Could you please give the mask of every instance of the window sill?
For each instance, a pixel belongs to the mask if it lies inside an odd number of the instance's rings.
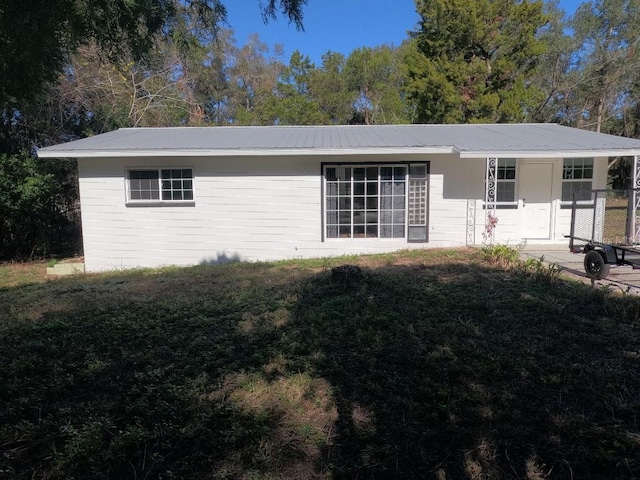
[[[405,237],[391,238],[369,237],[353,237],[331,238],[325,237],[322,242],[335,243],[349,243],[361,241],[364,242],[378,242],[387,243],[396,242],[406,244],[425,244],[430,243],[428,239],[413,240]]]
[[[124,205],[127,207],[187,207],[191,207],[195,206],[195,201],[129,201]]]
[[[409,242],[406,237],[389,238],[373,237],[366,237],[324,237],[323,241],[328,242],[341,242],[364,241],[376,241],[389,242],[396,241]]]
[[[512,204],[497,204],[496,207],[497,210],[514,209],[518,209],[518,203],[514,203]],[[486,205],[487,204],[483,205],[483,209],[486,209]]]

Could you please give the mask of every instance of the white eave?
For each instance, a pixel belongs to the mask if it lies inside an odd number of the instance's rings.
[[[165,157],[241,157],[254,156],[258,157],[277,156],[326,156],[349,155],[392,155],[403,154],[408,155],[431,154],[450,154],[454,152],[453,147],[377,147],[350,149],[323,149],[319,148],[309,149],[253,149],[249,150],[241,149],[207,150],[116,150],[102,151],[60,150],[52,151],[40,150],[37,155],[41,158],[120,158]]]
[[[352,149],[286,149],[224,150],[130,150],[88,151],[72,150],[38,151],[38,157],[43,158],[74,158],[149,158],[170,157],[174,158],[185,157],[231,157],[314,156],[394,155],[457,154],[464,159],[509,158],[525,158],[536,159],[582,157],[620,157],[640,155],[640,150],[569,150],[540,152],[542,151],[505,151],[487,152],[459,151],[454,147],[446,147],[384,148],[383,147]]]
[[[563,150],[543,152],[539,151],[522,151],[474,152],[458,152],[460,158],[473,159],[500,158],[519,158],[536,159],[561,158],[584,157],[626,157],[640,155],[640,149],[638,150]]]

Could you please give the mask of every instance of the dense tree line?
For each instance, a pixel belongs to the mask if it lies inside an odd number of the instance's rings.
[[[347,54],[327,51],[318,66],[303,52],[296,51],[285,60],[282,46],[268,46],[255,35],[239,47],[231,30],[222,28],[227,15],[221,0],[124,0],[31,2],[33,14],[25,17],[23,3],[13,0],[0,13],[0,186],[0,259],[40,255],[77,247],[78,229],[74,162],[46,162],[33,159],[33,148],[131,126],[167,126],[504,122],[551,122],[640,138],[640,32],[640,0],[594,0],[582,4],[570,18],[554,2],[538,0],[415,0],[420,23],[408,27],[407,39],[400,46],[361,47]],[[280,13],[301,28],[304,0],[262,1],[263,16],[268,19]],[[37,40],[25,32],[36,22],[40,28]],[[624,178],[624,162],[617,162],[615,175]]]

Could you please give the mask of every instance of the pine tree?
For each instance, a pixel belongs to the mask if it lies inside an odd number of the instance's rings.
[[[420,30],[413,33],[412,48],[407,49],[406,64],[408,79],[406,92],[416,105],[418,123],[437,123],[502,122],[520,121],[526,117],[527,111],[540,101],[540,91],[527,83],[527,75],[534,70],[540,57],[544,52],[544,45],[535,35],[547,21],[541,0],[416,0],[417,10],[421,18]]]

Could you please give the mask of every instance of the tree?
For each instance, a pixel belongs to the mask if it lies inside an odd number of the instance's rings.
[[[231,115],[236,125],[251,125],[262,124],[266,122],[261,116],[261,111],[266,103],[271,101],[277,87],[278,80],[285,67],[279,59],[282,52],[281,46],[276,46],[276,57],[268,57],[269,47],[259,39],[258,34],[253,34],[246,45],[237,51],[233,65],[229,68],[232,90],[230,101],[233,109]]]
[[[233,101],[234,86],[232,82],[231,70],[238,51],[231,30],[219,30],[215,40],[198,49],[190,48],[184,53],[183,70],[186,75],[181,82],[181,86],[188,91],[194,105],[195,115],[191,115],[190,125],[227,125],[233,123],[233,114],[235,107]]]
[[[520,121],[539,100],[540,92],[527,84],[527,77],[535,68],[544,50],[544,44],[535,36],[547,20],[542,8],[542,0],[416,0],[417,10],[421,18],[421,29],[413,34],[413,40],[406,57],[408,80],[406,92],[416,105],[418,122],[430,123],[505,122]]]
[[[143,57],[149,52],[158,36],[171,36],[184,17],[192,18],[191,28],[198,37],[215,35],[218,25],[226,20],[226,10],[221,0],[31,0],[27,2],[20,0],[5,0],[1,9],[0,22],[0,109],[17,106],[43,91],[46,86],[56,81],[58,74],[62,71],[68,56],[80,46],[93,41],[105,55],[111,58],[132,56],[135,60]],[[302,29],[302,9],[307,0],[268,0],[259,3],[265,20],[274,19],[280,11],[298,27]]]
[[[40,160],[26,154],[16,155],[4,155],[0,156],[0,261],[25,258],[52,253],[73,253],[79,251],[80,235],[76,204],[77,195],[76,166],[74,161],[49,162]]]
[[[356,94],[354,103],[355,115],[351,123],[374,124],[397,123],[408,123],[410,119],[406,102],[402,94],[402,89],[406,81],[401,66],[402,50],[387,46],[382,46],[374,48],[365,47],[354,50],[347,59],[345,70],[348,88]]]
[[[539,40],[545,44],[545,52],[540,58],[538,66],[528,77],[529,83],[539,89],[543,94],[540,101],[530,113],[527,120],[537,122],[550,122],[574,126],[576,122],[575,91],[577,83],[577,72],[575,66],[578,59],[579,44],[575,37],[569,30],[569,20],[563,10],[558,7],[558,0],[545,1],[544,10],[549,22],[538,33]]]
[[[21,143],[27,146],[30,142],[45,145],[110,131],[121,127],[150,126],[156,127],[200,124],[205,110],[199,102],[195,68],[202,59],[202,55],[197,49],[189,49],[185,55],[173,45],[158,41],[157,50],[146,62],[136,62],[131,59],[119,61],[110,61],[103,56],[95,44],[80,47],[71,57],[63,75],[47,96],[43,96],[41,103],[25,105],[14,117],[21,122],[15,125],[14,134],[23,129]]]
[[[345,73],[346,59],[341,53],[329,51],[322,55],[322,65],[312,72],[310,83],[311,96],[315,100],[327,123],[341,125],[348,124],[354,116],[354,105],[356,98],[355,92],[349,90]]]
[[[640,67],[640,55],[637,50],[640,45],[640,35],[637,28],[640,23],[640,0],[597,0],[579,5],[571,24],[580,47],[576,69],[579,73],[576,92],[576,98],[579,107],[578,126],[601,131],[608,120],[616,121],[618,107],[628,101],[630,93]]]
[[[621,113],[616,117],[617,121],[611,126],[611,130],[621,135],[636,138],[640,138],[640,72],[636,72],[631,84],[624,97],[624,101],[621,106]]]
[[[273,93],[261,106],[258,112],[258,123],[270,125],[311,125],[328,123],[326,119],[310,92],[310,81],[316,69],[315,65],[308,56],[304,56],[297,50],[291,54],[289,65],[282,70]]]

